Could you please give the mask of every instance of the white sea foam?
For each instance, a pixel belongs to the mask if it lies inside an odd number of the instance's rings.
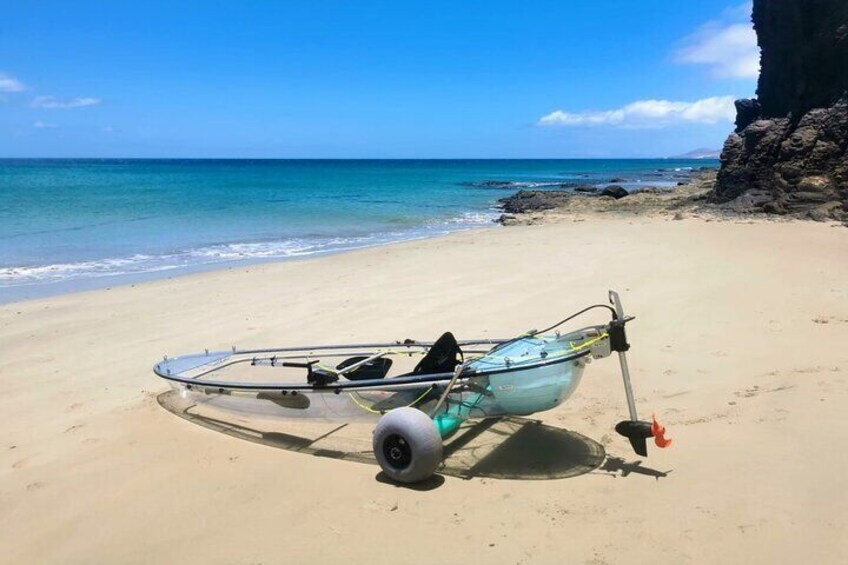
[[[150,272],[175,268],[180,265],[157,264],[159,259],[149,255],[137,254],[129,257],[119,258],[109,258],[100,260],[32,266],[21,266],[0,268],[0,285],[5,286],[62,280],[84,277],[99,277],[132,272]]]
[[[0,269],[0,286],[12,286],[121,275],[148,273],[241,260],[283,258],[307,255],[328,250],[335,247],[344,248],[347,243],[354,244],[358,238],[336,238],[312,243],[295,240],[270,242],[222,244],[192,249],[180,252],[157,255],[136,254],[132,256],[45,265],[8,267]]]
[[[434,222],[438,224],[449,225],[463,225],[471,227],[490,224],[497,218],[499,214],[492,212],[467,212],[463,214],[445,219],[435,220]]]
[[[219,244],[160,254],[135,254],[130,256],[43,265],[31,265],[0,267],[0,287],[8,287],[124,275],[151,273],[243,261],[282,259],[368,247],[392,242],[424,238],[459,230],[489,225],[498,214],[477,212],[468,212],[457,216],[432,220],[412,230],[383,232],[359,236],[314,238],[293,238],[284,240]]]
[[[486,181],[470,183],[470,185],[479,188],[493,189],[502,190],[531,189],[551,187],[559,187],[567,181],[562,180],[553,180],[549,181]]]
[[[561,181],[552,182],[534,181],[527,181],[525,182],[516,182],[512,183],[512,187],[519,188],[534,188],[555,187],[559,187],[564,183]]]

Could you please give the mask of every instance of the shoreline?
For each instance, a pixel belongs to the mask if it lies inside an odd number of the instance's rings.
[[[382,251],[395,253],[399,247],[410,246],[425,242],[442,242],[448,245],[453,238],[467,234],[501,229],[493,220],[491,225],[452,231],[452,232],[416,238],[391,241],[368,246],[312,254],[304,256],[285,258],[251,259],[236,264],[218,265],[210,265],[208,269],[203,269],[166,276],[154,276],[159,273],[140,273],[153,275],[149,280],[129,281],[116,284],[75,290],[5,302],[0,302],[0,313],[6,306],[10,308],[48,301],[83,298],[87,296],[96,296],[106,293],[118,293],[135,289],[145,289],[174,284],[199,282],[203,284],[212,284],[217,278],[233,275],[237,276],[241,273],[268,273],[301,264],[306,264],[365,253]]]
[[[140,249],[132,256],[73,261],[42,266],[8,267],[0,270],[0,275],[11,280],[17,277],[32,277],[36,280],[0,287],[0,305],[72,293],[103,289],[220,270],[234,269],[271,262],[288,261],[333,255],[355,250],[448,235],[454,233],[491,227],[498,222],[498,192],[516,187],[535,186],[577,187],[579,183],[549,180],[545,181],[509,180],[485,180],[458,184],[477,189],[492,190],[491,200],[485,207],[467,209],[461,214],[433,223],[429,220],[405,233],[379,232],[365,236],[339,236],[340,241],[333,244],[333,238],[322,244],[319,239],[311,243],[307,240],[298,244],[308,246],[302,251],[286,246],[297,239],[220,243],[163,254]],[[658,170],[646,175],[647,179],[610,177],[611,180],[622,181],[628,186],[643,186],[642,190],[667,192],[656,187],[671,182],[668,178],[687,178],[690,183],[697,170],[684,167]],[[225,257],[239,253],[254,254],[250,257],[214,259],[219,252]],[[102,263],[104,269],[119,269],[117,273],[97,273]],[[75,268],[92,270],[87,273],[75,273]],[[222,247],[215,255],[210,253],[217,247]],[[60,280],[51,280],[53,271]],[[267,253],[276,253],[276,256],[262,256]],[[557,189],[546,191],[556,195]],[[278,246],[276,250],[264,246]],[[256,249],[240,249],[245,246]]]
[[[660,160],[526,160],[346,162],[322,161],[311,164],[287,159],[263,165],[244,160],[191,162],[151,160],[131,163],[115,160],[84,162],[68,160],[46,165],[33,161],[0,164],[9,177],[8,198],[20,193],[23,207],[0,228],[0,242],[5,250],[0,268],[0,303],[11,303],[33,298],[257,263],[269,260],[285,260],[426,237],[489,225],[497,216],[493,207],[497,198],[521,187],[541,186],[559,188],[586,182],[599,183],[614,179],[642,185],[662,184],[686,178],[693,161]],[[58,205],[47,194],[27,189],[46,183],[72,198],[81,211]]]
[[[671,188],[659,188],[648,186],[619,199],[599,195],[600,189],[594,194],[570,190],[520,190],[512,195],[499,199],[498,208],[492,208],[493,223],[462,227],[453,230],[339,249],[334,249],[287,257],[249,258],[193,265],[158,271],[148,271],[69,280],[43,284],[35,283],[0,288],[0,308],[17,305],[28,302],[79,294],[120,289],[196,276],[208,276],[270,265],[305,262],[372,249],[389,248],[422,241],[447,239],[463,233],[520,226],[534,226],[608,219],[612,220],[657,218],[677,221],[691,219],[712,222],[780,223],[814,221],[835,227],[846,225],[821,218],[769,215],[731,206],[709,204],[708,196],[714,186],[716,169],[708,167],[692,171],[688,181]],[[519,212],[505,211],[505,203],[517,200],[527,208]],[[521,194],[528,194],[534,198],[522,201]],[[543,194],[540,200],[533,195]]]
[[[105,290],[159,281],[204,274],[210,274],[259,265],[310,260],[368,249],[449,236],[453,234],[498,227],[494,219],[491,224],[482,224],[478,226],[470,226],[433,234],[419,235],[365,245],[319,251],[286,257],[256,257],[221,261],[214,263],[198,264],[159,270],[125,273],[42,283],[31,283],[0,287],[0,307],[29,301],[66,295]],[[31,289],[36,289],[31,295],[25,292]]]

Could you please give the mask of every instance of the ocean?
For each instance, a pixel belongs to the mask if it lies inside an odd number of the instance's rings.
[[[660,159],[654,160],[194,160],[0,159],[0,303],[132,282],[247,263],[311,256],[495,225],[497,199],[523,188],[551,189],[581,184],[604,186],[614,180],[629,190],[645,186],[673,186],[698,167],[717,166],[717,161]]]

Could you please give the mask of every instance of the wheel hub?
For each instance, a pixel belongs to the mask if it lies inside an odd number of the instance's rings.
[[[392,434],[386,438],[383,447],[383,451],[388,461],[394,468],[401,469],[408,467],[412,459],[412,451],[407,441],[401,436],[397,434]]]

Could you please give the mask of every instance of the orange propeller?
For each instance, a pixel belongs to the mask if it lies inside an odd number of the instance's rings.
[[[659,448],[666,448],[672,444],[672,439],[663,437],[666,432],[666,428],[657,422],[655,415],[652,415],[652,419],[651,432],[656,444]]]

